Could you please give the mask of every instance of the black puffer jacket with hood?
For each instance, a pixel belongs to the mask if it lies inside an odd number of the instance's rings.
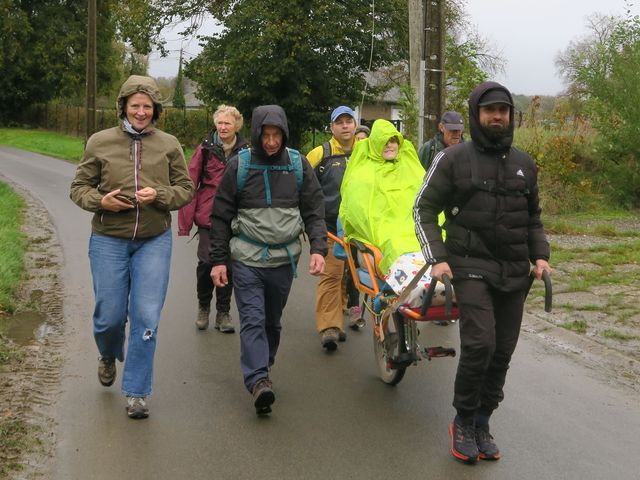
[[[485,82],[474,89],[469,99],[470,130],[472,141],[448,147],[435,157],[416,200],[414,211],[417,235],[426,259],[432,263],[448,262],[455,278],[468,278],[483,279],[499,290],[514,291],[527,288],[530,263],[538,259],[549,260],[550,249],[541,223],[537,181],[537,168],[529,155],[511,146],[513,137],[513,108],[511,108],[508,134],[498,140],[491,140],[480,125],[478,102],[488,90],[499,89],[505,92],[513,104],[511,95],[506,88],[496,82]],[[442,233],[437,220],[438,214],[444,210],[446,218],[446,242],[442,238]]]
[[[271,197],[271,206],[267,204],[263,170],[249,169],[242,192],[237,190],[238,155],[229,159],[214,201],[211,217],[211,242],[210,257],[212,265],[227,264],[230,258],[254,267],[275,267],[290,263],[292,257],[297,261],[301,252],[300,234],[305,231],[309,238],[310,252],[326,256],[328,250],[323,195],[315,173],[305,157],[301,156],[303,171],[303,182],[299,191],[294,171],[274,170],[267,171]],[[289,133],[286,114],[279,105],[267,105],[254,108],[251,124],[251,163],[266,165],[288,165],[290,161],[286,146]],[[262,147],[261,134],[264,126],[276,126],[284,133],[282,148],[270,157]],[[264,245],[286,245],[286,248],[268,248],[265,255]]]

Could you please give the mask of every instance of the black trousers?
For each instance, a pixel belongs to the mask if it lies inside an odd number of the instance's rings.
[[[454,279],[454,286],[458,305],[461,314],[459,323],[461,344],[459,362],[455,381],[453,405],[460,415],[467,416],[479,411],[485,414],[490,414],[504,398],[503,388],[510,361],[518,340],[523,313],[525,291],[505,292],[497,290],[482,280]]]
[[[197,250],[198,262],[196,269],[197,285],[197,293],[198,301],[200,306],[206,308],[210,306],[213,296],[214,288],[216,295],[216,312],[229,312],[232,293],[233,288],[232,283],[232,273],[229,265],[227,265],[227,274],[229,281],[228,285],[222,288],[215,288],[212,280],[210,274],[212,267],[209,261],[209,248],[210,244],[209,229],[201,227],[198,227],[198,233],[199,241]]]
[[[345,261],[345,283],[347,298],[347,308],[349,308],[360,305],[360,296],[359,292],[356,287],[348,267]]]

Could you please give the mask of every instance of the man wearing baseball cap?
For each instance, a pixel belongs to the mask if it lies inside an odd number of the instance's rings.
[[[464,128],[464,119],[460,113],[453,111],[445,111],[438,125],[438,131],[434,137],[422,145],[418,151],[418,155],[422,165],[426,171],[430,166],[433,159],[438,152],[451,145],[457,144],[463,141],[462,136]]]
[[[342,105],[334,109],[330,116],[332,138],[309,152],[306,157],[314,169],[323,191],[325,202],[325,220],[328,231],[337,235],[337,219],[341,200],[340,189],[347,163],[355,142],[356,114],[350,107]],[[337,350],[337,341],[344,341],[346,337],[343,322],[343,290],[347,290],[347,307],[350,313],[350,327],[357,329],[357,320],[361,317],[358,292],[353,285],[349,285],[348,279],[345,275],[345,262],[333,256],[333,241],[329,238],[329,252],[325,259],[326,264],[318,285],[316,295],[316,328],[320,335],[322,347],[329,351]]]
[[[454,385],[453,406],[457,412],[449,427],[451,455],[462,461],[472,464],[480,460],[498,460],[502,455],[489,429],[490,416],[504,398],[504,386],[508,368],[518,340],[526,295],[530,285],[530,272],[539,280],[544,272],[551,274],[549,263],[550,249],[541,220],[536,165],[528,154],[512,146],[514,129],[514,107],[511,95],[505,87],[495,82],[483,82],[472,91],[468,102],[471,141],[451,146],[435,157],[414,205],[416,233],[426,260],[432,265],[431,276],[440,281],[445,273],[451,278],[460,312],[460,357]],[[446,242],[437,218],[444,211],[445,217]]]

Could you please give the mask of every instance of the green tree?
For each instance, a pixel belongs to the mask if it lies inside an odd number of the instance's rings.
[[[503,59],[474,28],[465,9],[467,3],[463,0],[445,3],[445,109],[457,111],[467,116],[467,100],[470,93],[478,84],[486,80],[492,75],[502,70],[504,63]],[[397,65],[385,73],[387,89],[396,86],[401,90],[400,103],[403,109],[402,119],[407,131],[414,131],[412,125],[418,125],[417,95],[410,93],[408,73],[409,69],[408,61],[409,55],[408,49],[409,39],[406,3],[398,6],[394,14],[393,27],[397,50]]]
[[[36,1],[0,0],[0,90],[0,122],[5,122],[19,117],[24,108],[36,102],[43,102],[56,98],[80,99],[84,97],[85,74],[87,9],[86,1],[75,0],[57,1],[50,0]],[[107,0],[100,3],[98,23],[98,73],[99,86],[109,89],[114,78],[117,74],[117,56],[114,49],[113,40],[115,29],[110,10],[114,1]]]
[[[640,148],[640,83],[637,78],[640,67],[640,17],[628,13],[627,17],[606,17],[599,15],[590,18],[591,35],[571,44],[557,59],[556,63],[569,84],[568,93],[581,99],[585,110],[598,134],[596,145],[598,156],[593,168],[598,170],[597,184],[606,189],[622,206],[640,206],[640,174],[639,170]]]
[[[445,109],[450,110],[455,110],[466,116],[468,108],[467,101],[470,93],[478,85],[503,69],[504,59],[491,47],[486,39],[478,33],[465,10],[466,4],[466,1],[446,2],[445,21],[447,30],[445,41],[445,61],[446,89]]]
[[[186,65],[185,74],[199,83],[199,97],[210,105],[221,101],[235,105],[246,115],[258,104],[279,104],[286,110],[289,121],[291,146],[299,145],[302,132],[311,128],[325,128],[330,109],[340,104],[355,104],[364,88],[364,74],[368,68],[371,54],[373,71],[397,58],[391,22],[398,4],[397,0],[384,0],[376,2],[376,26],[372,53],[371,8],[368,2],[336,2],[332,0],[308,0],[296,2],[284,2],[277,0],[240,0],[232,4],[224,20],[224,30],[205,41],[203,52]]]
[[[172,101],[173,107],[178,108],[185,108],[186,105],[184,93],[183,76],[183,59],[182,50],[181,48],[179,63],[178,73],[175,86],[174,93]]]

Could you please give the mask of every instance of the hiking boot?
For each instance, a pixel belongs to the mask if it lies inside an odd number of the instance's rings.
[[[116,376],[116,370],[115,359],[100,357],[99,359],[98,376],[99,380],[102,385],[107,387],[112,385],[114,383]]]
[[[354,306],[349,308],[349,328],[356,330],[363,328],[365,324],[365,320],[362,316],[362,310],[360,306]]]
[[[451,452],[454,457],[464,462],[472,464],[477,462],[479,454],[478,446],[476,442],[476,433],[474,425],[473,418],[467,419],[460,419],[457,415],[450,425],[449,431],[451,439]]]
[[[200,330],[206,330],[209,325],[209,321],[210,307],[204,307],[199,305],[198,310],[198,315],[195,323],[199,331]]]
[[[477,426],[475,432],[475,436],[477,447],[479,451],[479,458],[485,460],[498,460],[501,456],[500,452],[492,436],[489,431],[489,425],[484,426]]]
[[[339,339],[339,335],[340,329],[333,327],[331,327],[326,329],[321,332],[321,341],[322,347],[329,351],[335,351],[337,348],[337,343]]]
[[[218,312],[216,316],[215,324],[214,328],[219,331],[223,333],[234,333],[235,329],[231,322],[231,317],[229,312]]]
[[[257,415],[265,415],[271,413],[271,406],[275,400],[275,396],[272,387],[271,381],[267,378],[264,378],[257,381],[252,388],[252,395]]]
[[[134,419],[143,419],[149,417],[149,410],[146,404],[145,397],[127,397],[127,404],[126,409],[128,417]]]

